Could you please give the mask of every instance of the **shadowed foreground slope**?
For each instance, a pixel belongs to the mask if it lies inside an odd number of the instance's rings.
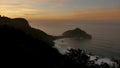
[[[59,53],[57,49],[53,48],[54,43],[52,41],[52,36],[47,35],[47,34],[42,31],[38,30],[35,29],[30,27],[28,24],[28,22],[24,19],[20,18],[12,19],[5,17],[1,17],[0,20],[0,48],[1,52],[0,52],[2,59],[3,57],[3,62],[5,62],[7,64],[6,62],[11,65],[10,63],[14,64],[13,65],[13,66],[17,64],[19,65],[23,65],[25,62],[25,66],[27,64],[29,64],[29,66],[35,65],[36,66],[40,65],[39,67],[43,66],[45,67],[47,67],[43,65],[46,65],[50,67],[54,67],[58,66],[58,65],[60,61],[61,54]]]
[[[12,19],[7,17],[0,17],[0,25],[8,25],[15,28],[16,29],[17,29],[21,30],[27,34],[31,35],[31,36],[40,40],[42,39],[43,40],[49,43],[53,44],[54,37],[53,37],[50,35],[49,35],[42,31],[37,29],[33,28],[29,25],[27,20],[23,18],[16,18]]]
[[[19,67],[31,67],[36,68],[34,67],[47,68],[110,68],[108,64],[101,65],[97,65],[93,63],[89,63],[89,56],[85,53],[83,53],[81,49],[75,50],[73,49],[69,50],[69,52],[63,55],[59,53],[57,49],[55,48],[54,47],[54,42],[53,44],[54,37],[47,34],[42,31],[32,28],[31,28],[26,20],[22,18],[18,18],[12,19],[5,17],[0,17],[0,51],[1,61],[3,66],[14,67],[18,68]]]

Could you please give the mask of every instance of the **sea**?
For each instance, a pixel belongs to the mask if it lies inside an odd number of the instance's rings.
[[[81,49],[86,50],[86,51],[95,55],[106,57],[115,58],[120,59],[120,22],[107,22],[103,21],[97,22],[75,22],[71,21],[65,22],[67,21],[61,22],[45,22],[41,21],[43,22],[30,22],[30,25],[35,28],[38,29],[39,29],[47,33],[48,34],[56,36],[58,36],[62,35],[62,33],[68,30],[72,30],[76,28],[79,28],[83,30],[89,34],[92,35],[92,40],[84,40],[84,41],[77,39],[67,38],[59,39],[54,41],[55,43],[55,47],[62,53],[64,53],[68,50],[66,49],[72,48]]]

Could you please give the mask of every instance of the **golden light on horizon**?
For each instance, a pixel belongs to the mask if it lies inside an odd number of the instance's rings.
[[[33,2],[33,0],[14,0],[14,2],[9,2],[6,0],[1,0],[0,3],[0,14],[3,15],[14,18],[17,17],[28,18],[26,19],[39,21],[42,20],[71,20],[88,21],[97,21],[101,20],[102,22],[102,20],[109,21],[120,21],[120,7],[118,7],[120,5],[116,5],[117,1],[114,5],[109,5],[109,6],[105,8],[105,7],[106,6],[102,7],[101,6],[103,5],[99,5],[99,7],[95,7],[83,5],[82,5],[78,3],[85,2],[87,5],[87,1],[82,1],[76,0],[78,1],[69,0],[71,1],[67,0],[60,0],[56,1],[50,0],[37,0]],[[112,7],[110,6],[115,6],[115,5],[117,6],[116,7]],[[70,5],[73,4],[75,5]],[[70,3],[72,4],[69,4]],[[108,4],[105,4],[106,5]],[[82,9],[83,8],[85,9]]]

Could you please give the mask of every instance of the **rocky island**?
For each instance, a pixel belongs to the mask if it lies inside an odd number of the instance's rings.
[[[74,28],[76,29],[66,31],[61,35],[63,36],[59,36],[55,37],[58,39],[63,38],[71,38],[81,40],[88,40],[92,39],[92,36],[86,32],[82,30],[79,28]]]
[[[79,28],[75,28],[77,29],[69,30],[63,33],[63,36],[66,37],[74,38],[85,39],[92,39],[92,36],[88,34],[84,31]]]

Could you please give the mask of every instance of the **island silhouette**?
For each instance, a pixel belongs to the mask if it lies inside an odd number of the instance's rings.
[[[82,40],[85,39],[92,39],[92,36],[88,34],[84,31],[79,28],[76,28],[72,30],[65,31],[63,34],[64,37],[73,38],[78,38]]]

